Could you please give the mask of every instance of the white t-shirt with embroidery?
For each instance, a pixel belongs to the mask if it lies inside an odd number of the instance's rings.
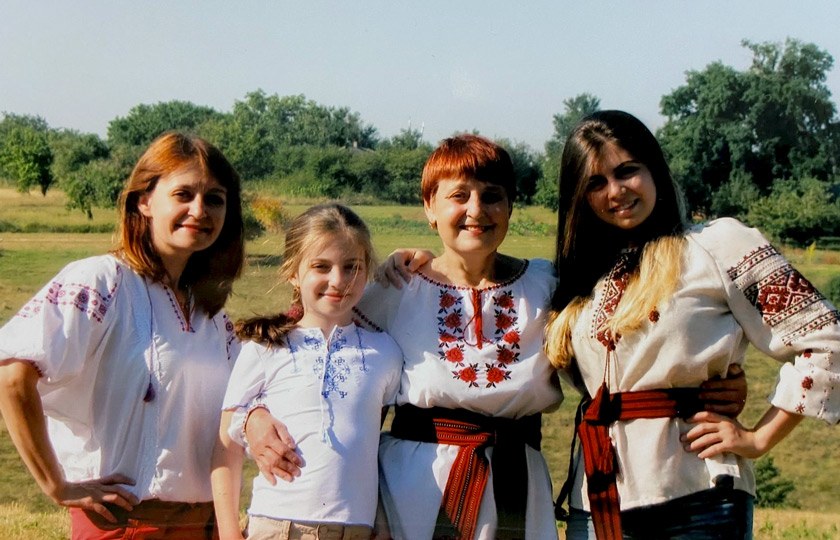
[[[840,389],[840,339],[840,313],[776,251],[758,231],[729,218],[697,226],[687,232],[682,274],[672,299],[652,312],[640,330],[619,337],[610,368],[610,392],[646,390],[673,387],[696,387],[711,377],[725,375],[730,364],[742,364],[748,343],[784,363],[770,403],[782,409],[836,423],[840,420]],[[617,452],[619,472],[617,485],[622,509],[651,505],[710,488],[717,474],[732,474],[737,489],[755,493],[755,482],[751,461],[731,454],[715,460],[699,460],[695,453],[685,451],[678,438],[691,427],[678,417],[617,422],[609,430]],[[585,306],[573,330],[573,344],[577,363],[590,395],[595,395],[604,375],[607,342],[601,331],[616,299],[623,290],[622,280],[615,269],[596,285],[592,301]],[[573,507],[589,509],[581,462],[571,499]]]
[[[439,283],[419,274],[400,289],[370,285],[357,309],[357,315],[369,324],[385,329],[402,348],[405,361],[397,403],[428,407],[461,408],[491,416],[517,418],[538,413],[557,406],[563,397],[559,387],[552,379],[553,371],[543,352],[543,336],[546,314],[556,281],[551,263],[545,260],[527,260],[520,273],[506,283],[484,289],[457,287]],[[429,539],[432,535],[449,472],[460,449],[456,446],[396,439],[385,434],[380,447],[381,492],[392,534],[400,539]],[[546,463],[540,452],[526,446],[528,469],[528,504],[526,514],[527,538],[540,540],[556,537],[551,486]],[[488,480],[478,517],[477,538],[493,538],[497,524],[492,482]]]
[[[141,499],[157,498],[168,501],[205,502],[213,500],[209,472],[224,389],[238,349],[231,323],[222,312],[211,319],[194,310],[189,326],[171,290],[158,283],[150,283],[110,254],[73,262],[64,268],[0,330],[0,362],[11,357],[30,361],[42,375],[38,387],[47,417],[49,438],[68,481],[82,481],[119,473],[134,479],[137,485],[124,487]]]
[[[252,499],[248,514],[278,519],[339,523],[373,526],[377,504],[377,458],[382,408],[393,403],[398,389],[403,357],[398,345],[386,334],[349,325],[335,328],[327,340],[319,328],[295,328],[287,336],[287,346],[269,348],[253,342],[245,342],[230,379],[223,403],[224,409],[242,411],[255,401],[265,404],[275,416],[285,424],[305,463],[300,476],[291,483],[280,481],[272,487],[260,474],[254,478]]]

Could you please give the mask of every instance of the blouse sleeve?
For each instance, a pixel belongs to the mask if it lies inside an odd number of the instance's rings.
[[[778,382],[769,400],[773,405],[789,412],[822,419],[831,424],[840,423],[840,312],[771,245],[756,229],[749,228],[734,219],[723,219],[710,223],[698,236],[699,241],[716,260],[731,311],[749,341],[762,352],[783,362]]]
[[[74,262],[65,267],[22,308],[0,331],[0,361],[12,358],[30,361],[49,383],[58,383],[81,372],[88,361],[96,357],[98,347],[107,333],[115,316],[115,300],[126,269],[109,256],[101,256]]]
[[[231,373],[222,406],[223,410],[233,411],[228,433],[232,440],[243,446],[247,446],[243,433],[246,416],[251,407],[259,405],[265,388],[265,372],[262,359],[261,346],[253,342],[246,342],[242,346]]]

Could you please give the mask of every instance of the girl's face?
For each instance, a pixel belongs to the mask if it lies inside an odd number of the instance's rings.
[[[225,219],[227,190],[212,177],[205,176],[198,168],[189,166],[173,172],[160,178],[151,192],[145,193],[140,197],[138,208],[142,215],[149,218],[152,242],[157,252],[164,261],[168,259],[186,260],[195,252],[207,249],[216,241],[223,227]]]
[[[506,192],[501,186],[473,179],[441,180],[432,199],[424,204],[425,212],[429,221],[436,224],[438,233],[446,248],[462,255],[471,254],[488,254],[495,252],[504,239],[508,230],[511,209]]]
[[[608,144],[593,162],[586,190],[586,199],[594,214],[602,221],[617,228],[629,231],[641,225],[652,213],[655,206],[657,193],[651,173],[646,165],[638,161],[624,149],[614,144]]]
[[[320,327],[326,336],[334,326],[347,326],[352,320],[352,309],[362,296],[367,279],[364,248],[355,244],[344,236],[334,236],[326,238],[304,255],[290,283],[299,288],[304,315],[299,324],[306,327]]]

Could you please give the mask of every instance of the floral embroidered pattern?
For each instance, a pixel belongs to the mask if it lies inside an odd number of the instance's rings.
[[[638,256],[637,252],[627,252],[622,254],[604,281],[600,303],[594,311],[594,319],[592,325],[592,335],[609,350],[614,350],[620,336],[613,336],[608,324],[626,289],[633,267]],[[658,321],[658,312],[656,317]]]
[[[441,287],[439,293],[437,317],[439,358],[452,367],[451,372],[454,378],[462,381],[470,387],[496,388],[498,384],[511,379],[510,366],[520,360],[520,340],[521,332],[517,325],[518,321],[515,298],[512,291],[503,287],[478,291],[471,289],[465,291],[465,295],[470,295],[475,313],[471,319],[465,321],[464,296],[457,289]],[[495,353],[495,362],[467,363],[467,346],[481,349],[491,346]],[[493,308],[493,339],[487,339],[484,334],[482,296],[490,295]]]
[[[827,326],[840,323],[840,311],[830,309],[824,301],[825,297],[816,290],[813,285],[786,261],[777,250],[770,245],[765,245],[748,254],[737,264],[726,271],[734,284],[760,313],[765,323],[781,333],[782,342],[789,346],[798,337],[821,329]]]
[[[57,306],[71,306],[85,314],[95,321],[101,323],[106,315],[122,277],[122,266],[116,265],[117,276],[112,287],[107,293],[103,293],[88,285],[77,283],[68,283],[53,281],[43,297],[39,296],[32,299],[18,312],[17,316],[25,318],[37,316],[40,312],[45,302]]]

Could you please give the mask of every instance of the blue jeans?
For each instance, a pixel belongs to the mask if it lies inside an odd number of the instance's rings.
[[[633,540],[752,540],[753,518],[753,497],[744,491],[718,487],[681,497],[661,504],[632,509],[621,513],[623,538]],[[565,536],[567,540],[596,540],[595,533],[590,513],[571,507]]]

